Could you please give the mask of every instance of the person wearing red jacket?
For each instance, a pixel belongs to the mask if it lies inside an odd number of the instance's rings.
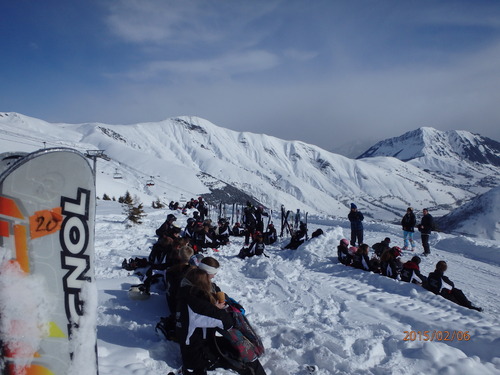
[[[400,275],[401,280],[407,282],[415,283],[421,285],[425,285],[426,281],[427,281],[427,277],[421,274],[419,267],[420,261],[421,263],[421,258],[415,255],[411,260],[404,263]]]

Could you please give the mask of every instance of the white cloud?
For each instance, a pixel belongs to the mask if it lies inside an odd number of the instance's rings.
[[[197,77],[201,77],[205,80],[219,79],[222,77],[229,77],[243,73],[256,72],[270,69],[275,67],[280,64],[280,58],[274,54],[263,50],[246,51],[229,53],[225,55],[210,59],[169,61],[156,61],[148,63],[141,69],[134,70],[127,73],[127,76],[135,80],[139,80],[160,77],[167,75],[175,77],[182,80],[191,80]]]

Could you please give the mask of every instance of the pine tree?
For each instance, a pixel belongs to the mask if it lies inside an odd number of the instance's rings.
[[[105,192],[103,195],[103,198],[101,199],[106,200],[111,200],[111,199]]]
[[[124,196],[123,202],[124,212],[126,216],[126,220],[132,223],[127,225],[128,228],[133,224],[142,224],[142,218],[146,216],[144,210],[143,205],[136,196],[133,200],[128,191],[125,197]]]
[[[119,196],[118,202],[124,204],[128,205],[133,204],[133,199],[129,191],[126,191],[125,195],[120,197]]]

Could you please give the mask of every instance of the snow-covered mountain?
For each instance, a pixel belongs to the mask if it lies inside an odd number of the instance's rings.
[[[354,160],[324,150],[316,146],[297,141],[286,141],[266,135],[227,130],[198,117],[178,117],[154,123],[143,123],[128,125],[113,125],[97,123],[74,124],[50,123],[15,113],[0,113],[1,151],[32,151],[44,147],[71,147],[84,152],[102,150],[102,157],[97,158],[97,194],[118,197],[129,191],[147,204],[158,198],[166,202],[185,199],[200,195],[219,200],[244,202],[249,196],[271,209],[279,209],[281,204],[321,215],[346,216],[350,202],[355,202],[369,219],[397,222],[408,206],[430,208],[436,216],[443,215],[479,194],[467,182],[453,180],[459,170],[462,175],[474,175],[474,179],[482,179],[484,185],[498,185],[497,177],[486,177],[498,172],[498,163],[484,164],[469,162],[465,163],[454,153],[459,147],[441,142],[439,148],[426,140],[433,134],[442,134],[433,129],[425,128],[416,131],[399,153],[389,153],[398,157],[373,157]],[[491,141],[481,146],[491,151],[488,161],[498,159],[497,142]],[[457,132],[456,144],[459,137],[478,143],[480,139],[465,132]],[[440,173],[426,165],[422,168],[423,160],[432,160],[441,166]],[[443,176],[454,182],[443,185]],[[441,157],[435,157],[440,149]],[[394,151],[396,142],[392,141]],[[373,149],[371,155],[376,156]]]
[[[438,224],[441,230],[448,232],[455,232],[471,236],[496,240],[500,240],[500,217],[498,208],[500,207],[500,187],[496,187],[486,193],[479,196],[448,214],[438,220]]]
[[[446,184],[477,193],[483,193],[500,184],[500,143],[491,139],[465,131],[458,130],[448,131],[441,131],[427,127],[423,127],[416,130],[408,132],[402,135],[379,142],[359,156],[358,160],[373,157],[387,156],[394,157],[427,171]]]

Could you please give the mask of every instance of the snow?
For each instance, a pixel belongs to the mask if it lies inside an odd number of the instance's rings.
[[[439,234],[431,234],[431,256],[422,260],[421,269],[424,274],[431,272],[439,259],[447,260],[449,268],[446,274],[475,304],[484,307],[484,312],[473,311],[456,305],[417,286],[341,265],[336,258],[336,247],[340,239],[350,235],[348,220],[317,219],[309,221],[309,232],[321,227],[326,234],[305,243],[297,250],[280,250],[290,239],[280,239],[279,244],[267,246],[265,256],[241,259],[235,257],[242,245],[240,238],[232,237],[231,244],[207,253],[220,261],[221,268],[215,280],[222,289],[245,307],[250,321],[262,337],[266,350],[261,360],[268,375],[282,375],[307,374],[306,365],[318,365],[317,374],[500,374],[500,337],[499,312],[500,306],[498,244],[484,240],[480,243],[468,237]],[[96,238],[96,275],[98,290],[97,326],[99,373],[103,375],[165,374],[181,366],[178,344],[161,339],[153,330],[160,317],[168,315],[164,292],[157,286],[148,300],[133,300],[127,295],[130,285],[139,283],[138,276],[121,268],[122,259],[133,257],[146,257],[155,240],[154,231],[171,211],[149,209],[143,224],[126,229],[120,204],[99,200],[97,209]],[[395,244],[402,243],[402,234],[398,226],[367,222],[365,226],[365,241],[372,245],[389,235]],[[442,340],[425,341],[424,333],[433,334]],[[182,227],[188,216],[175,212]],[[450,332],[450,341],[443,341],[443,331]],[[406,251],[402,260],[409,260],[414,254]],[[218,370],[211,374],[230,374],[228,370]],[[413,332],[412,340],[405,340],[406,332]]]

